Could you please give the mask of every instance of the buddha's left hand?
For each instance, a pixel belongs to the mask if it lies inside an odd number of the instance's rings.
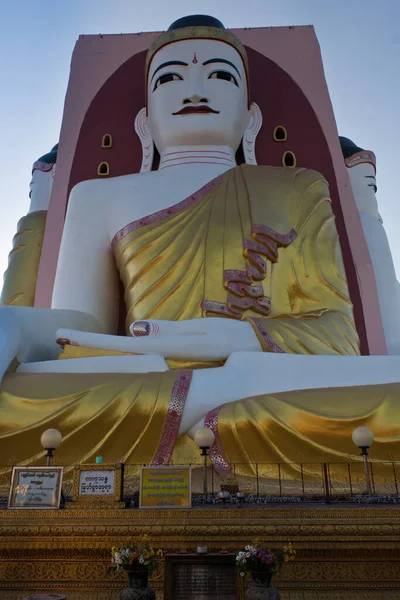
[[[185,321],[137,321],[130,326],[130,332],[132,336],[133,351],[148,354],[156,354],[170,358],[186,358],[192,360],[217,360],[226,359],[231,353],[239,351],[262,351],[261,347],[250,323],[243,321],[221,318],[203,318]]]

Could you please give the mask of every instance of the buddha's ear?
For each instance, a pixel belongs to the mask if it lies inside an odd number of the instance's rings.
[[[142,162],[140,172],[146,172],[151,171],[153,162],[154,152],[154,144],[148,125],[146,109],[142,108],[138,113],[135,119],[134,125],[135,131],[139,138],[142,146]]]
[[[242,143],[243,152],[246,164],[257,165],[255,147],[256,139],[262,125],[262,114],[260,108],[256,103],[252,102],[250,106],[248,124],[243,136]]]

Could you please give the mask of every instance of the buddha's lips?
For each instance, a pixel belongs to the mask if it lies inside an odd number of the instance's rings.
[[[211,108],[207,106],[187,106],[175,113],[173,113],[174,117],[175,115],[194,114],[205,114],[209,113],[214,114],[219,114],[219,111],[216,111]]]

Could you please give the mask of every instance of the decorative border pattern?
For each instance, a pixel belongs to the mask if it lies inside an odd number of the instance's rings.
[[[62,348],[64,348],[65,345],[69,345],[78,347],[80,346],[78,342],[74,341],[69,340],[71,339],[65,338],[57,338],[56,343]]]
[[[151,464],[153,466],[167,465],[170,461],[178,435],[184,407],[191,381],[192,375],[192,371],[181,371],[177,376],[171,395],[161,439],[154,458]]]
[[[373,165],[376,173],[376,156],[372,151],[365,150],[356,153],[349,157],[345,159],[345,163],[348,168],[350,168],[363,163],[369,163]]]
[[[257,224],[252,225],[252,235],[257,241],[261,241],[265,244],[270,245],[272,240],[274,242],[279,246],[286,247],[296,239],[297,233],[293,227],[287,234],[281,234],[277,232],[271,228],[265,225]],[[271,259],[273,262],[277,261],[277,253],[275,261]]]
[[[133,231],[156,222],[164,220],[179,213],[200,199],[213,190],[219,183],[222,176],[220,175],[180,202],[168,208],[163,209],[140,219],[132,222],[124,227],[115,234],[112,240],[111,245],[112,248],[124,237]]]
[[[42,161],[38,160],[33,164],[32,169],[32,175],[35,170],[39,170],[43,172],[47,172],[51,171],[52,168],[55,163],[56,162],[49,163]]]
[[[225,316],[228,316],[234,319],[240,320],[242,315],[242,310],[237,310],[236,312],[229,307],[228,304],[212,300],[203,300],[203,312],[206,313],[210,312],[217,314],[221,314]]]
[[[259,284],[253,285],[253,283],[262,281],[267,273],[267,264],[263,257],[267,258],[272,263],[276,263],[278,259],[278,247],[286,247],[296,239],[297,233],[293,228],[286,234],[281,234],[265,225],[256,224],[252,226],[251,239],[245,239],[243,254],[248,262],[245,271],[232,269],[224,270],[224,286],[229,291],[226,303],[206,299],[203,303],[203,311],[229,316],[236,319],[241,319],[245,310],[251,310],[265,316],[271,315],[271,299],[264,295],[263,285]]]
[[[152,328],[151,327],[150,323],[147,321],[135,321],[130,327],[130,331],[133,336],[140,337],[147,336],[149,335]],[[158,333],[158,331],[151,331],[154,333]]]
[[[271,349],[275,353],[285,353],[285,351],[277,344],[273,341],[271,336],[267,330],[264,326],[262,320],[258,318],[251,318],[250,320],[254,324],[262,338]]]
[[[223,405],[222,405],[210,411],[207,415],[204,422],[204,426],[211,429],[213,431],[215,438],[214,442],[209,451],[210,458],[217,472],[221,474],[230,471],[231,467],[223,449],[218,427],[218,419],[219,413]]]

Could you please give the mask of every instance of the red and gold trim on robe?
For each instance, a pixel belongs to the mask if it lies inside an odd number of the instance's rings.
[[[156,466],[163,465],[168,465],[172,457],[176,441],[177,440],[185,403],[191,381],[192,375],[192,371],[183,371],[177,374],[175,383],[171,395],[159,444],[156,451],[152,464]]]

